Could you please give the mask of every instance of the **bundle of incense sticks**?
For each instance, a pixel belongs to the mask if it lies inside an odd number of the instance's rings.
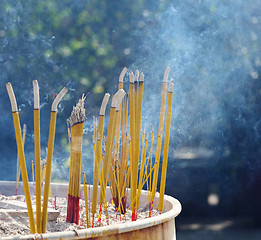
[[[29,186],[27,170],[24,152],[24,137],[22,138],[19,116],[17,104],[16,100],[12,86],[10,82],[5,85],[7,89],[11,104],[16,138],[18,153],[20,164],[25,197],[27,206],[30,229],[31,233],[42,233],[46,231],[47,213],[48,201],[50,184],[51,172],[51,165],[55,132],[55,128],[57,107],[59,103],[67,91],[64,87],[61,92],[57,96],[54,101],[52,105],[51,119],[49,136],[48,149],[49,154],[47,154],[46,175],[45,188],[43,204],[42,217],[41,214],[41,185],[42,181],[41,177],[40,154],[40,113],[39,92],[39,88],[37,80],[33,80],[34,98],[34,124],[35,146],[35,174],[36,196],[36,227],[32,207],[30,190]],[[17,174],[17,181],[19,181],[19,174]]]
[[[142,103],[143,92],[144,76],[142,73],[140,76],[140,81],[139,78],[139,72],[140,71],[136,70],[135,77],[131,71],[129,75],[130,79],[129,89],[130,88],[129,92],[130,96],[130,128],[131,146],[131,150],[130,148],[132,158],[130,159],[131,163],[131,191],[132,213],[132,219],[136,221],[136,215],[137,211],[136,211],[138,196],[136,196],[137,192],[138,176],[139,165],[140,151],[140,133],[141,125]]]
[[[113,153],[113,157],[111,165],[111,171],[110,176],[114,179],[110,181],[113,200],[114,204],[115,204],[115,208],[118,213],[125,214],[126,212],[127,192],[127,188],[129,184],[129,176],[130,172],[128,166],[129,154],[129,139],[127,135],[127,126],[128,104],[128,98],[126,95],[123,100],[121,108],[122,115],[123,116],[119,115],[116,123],[116,130],[114,146]],[[122,122],[120,122],[121,118],[122,118]]]
[[[113,195],[113,201],[115,205],[115,208],[118,213],[124,214],[126,213],[127,193],[127,188],[129,184],[129,170],[128,166],[129,154],[128,155],[129,149],[129,139],[127,135],[128,103],[128,97],[127,95],[123,98],[123,102],[120,105],[119,112],[116,124],[116,131],[114,147],[114,161],[112,161],[112,168],[113,176],[116,186],[111,188],[113,192],[112,197]],[[120,75],[119,79],[118,90],[123,89],[123,80],[127,70],[126,66],[122,71]]]
[[[123,214],[126,213],[127,193],[127,188],[129,184],[129,173],[128,169],[129,151],[129,138],[127,135],[127,130],[128,108],[128,97],[127,94],[119,105],[118,110],[116,110],[117,114],[115,124],[116,124],[115,129],[115,137],[113,149],[113,157],[111,161],[111,167],[109,173],[110,177],[110,181],[109,181],[113,199],[113,202],[115,206],[115,210],[119,213]],[[123,89],[123,80],[127,70],[127,68],[124,68],[121,73],[119,79],[118,90]]]
[[[67,219],[68,222],[79,224],[79,206],[81,175],[81,163],[82,147],[83,127],[85,119],[85,115],[84,102],[85,99],[84,94],[77,104],[73,109],[71,115],[68,120],[69,125],[71,129],[70,136],[70,152],[71,150],[70,159],[69,185],[68,194]]]

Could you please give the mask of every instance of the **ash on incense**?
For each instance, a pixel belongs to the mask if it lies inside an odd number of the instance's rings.
[[[0,195],[0,236],[5,237],[15,235],[25,235],[30,234],[30,230],[27,212],[26,207],[25,197],[22,195],[12,196],[8,196]],[[86,221],[84,200],[80,199],[79,204],[80,208],[79,217],[79,224],[72,223],[66,222],[67,206],[67,199],[59,197],[49,197],[49,203],[47,227],[47,232],[57,232],[77,230],[82,229],[86,229],[87,224]],[[109,225],[125,223],[125,222],[132,221],[132,215],[130,210],[124,215],[117,214],[114,205],[108,201]],[[137,215],[137,220],[144,219],[149,217],[149,210],[148,206],[140,210]],[[101,216],[101,226],[107,226],[107,221],[104,211]],[[99,227],[98,219],[98,215],[95,215],[94,223],[94,227]],[[158,216],[158,211],[153,209],[152,216]],[[33,195],[32,200],[33,209],[35,205],[35,198]],[[97,213],[99,210],[97,208]]]

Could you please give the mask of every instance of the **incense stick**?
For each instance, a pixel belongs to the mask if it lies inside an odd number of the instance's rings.
[[[142,143],[143,141],[142,147],[143,145],[142,149],[141,162],[139,178],[138,191],[139,192],[141,191],[142,187],[143,180],[144,176],[144,171],[146,160],[146,155],[148,139],[148,133],[146,137],[145,143],[144,144],[145,132],[144,134],[143,139]],[[139,206],[139,198],[137,201],[136,209],[138,210]]]
[[[167,106],[166,123],[165,132],[164,143],[164,147],[162,165],[162,171],[161,175],[160,192],[158,209],[161,212],[163,209],[163,204],[165,188],[166,177],[167,169],[168,153],[169,143],[170,133],[171,117],[172,107],[173,89],[174,85],[173,81],[171,81],[169,86],[168,97]]]
[[[130,91],[130,116],[130,138],[131,136],[130,145],[130,156],[131,174],[130,173],[131,179],[131,202],[133,202],[133,198],[134,200],[136,194],[137,184],[135,185],[137,177],[137,173],[136,169],[137,167],[135,161],[135,116],[135,105],[134,86],[134,76],[132,72],[130,72],[129,75],[130,81],[129,85]]]
[[[89,209],[88,204],[89,206],[88,200],[88,196],[87,191],[86,180],[85,173],[84,170],[82,174],[83,174],[84,192],[85,205],[86,221],[86,227],[89,228],[89,220],[90,222],[89,217]]]
[[[20,164],[19,155],[17,152],[17,167],[16,182],[16,195],[18,194],[18,190],[20,177],[21,171]],[[23,127],[23,134],[22,138],[23,146],[23,148],[25,144],[26,128],[26,124],[24,124]]]
[[[30,229],[31,233],[35,233],[35,224],[33,212],[32,207],[30,190],[28,180],[25,157],[24,152],[24,148],[22,138],[20,123],[18,109],[16,100],[11,83],[10,82],[6,84],[6,86],[11,104],[15,131],[17,146],[20,163],[23,184],[26,202],[27,206]]]
[[[160,115],[158,131],[158,136],[156,149],[155,166],[156,164],[153,176],[152,194],[152,198],[154,198],[156,191],[157,188],[158,174],[160,160],[161,150],[162,141],[163,129],[165,114],[167,90],[167,81],[170,69],[168,66],[165,71],[165,72],[162,85],[162,95],[161,100]]]
[[[93,185],[92,205],[92,211],[93,217],[96,212],[97,199],[98,195],[98,182],[100,174],[100,170],[102,158],[102,146],[101,144],[103,137],[104,120],[106,107],[110,96],[110,94],[106,93],[103,99],[100,110],[98,126],[98,130],[96,144],[96,154],[94,155],[95,159],[94,164]]]
[[[68,90],[68,89],[64,87],[56,97],[53,102],[51,109],[51,114],[49,131],[48,146],[47,156],[46,163],[44,193],[43,203],[42,216],[42,232],[44,233],[46,232],[47,218],[48,201],[50,189],[51,173],[51,169],[53,152],[55,133],[56,121],[57,111],[57,107],[59,103],[62,99]]]
[[[32,159],[32,180],[34,185],[35,183],[35,178],[34,167],[34,163]]]
[[[39,90],[38,81],[34,79],[33,83],[34,101],[34,137],[35,157],[35,184],[36,204],[36,228],[38,233],[41,233],[41,183],[41,176],[40,178],[41,170],[41,162],[40,151],[41,147],[40,142],[40,109]]]

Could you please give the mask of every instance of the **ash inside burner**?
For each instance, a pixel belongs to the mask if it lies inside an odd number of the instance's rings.
[[[25,198],[23,195],[12,196],[8,196],[0,195],[0,236],[25,235],[30,234],[30,231]],[[47,228],[47,232],[55,232],[70,231],[75,230],[86,229],[86,224],[85,209],[84,200],[80,198],[80,217],[79,226],[74,223],[70,223],[66,222],[67,206],[67,199],[59,197],[50,197],[49,200],[48,217]],[[132,220],[131,210],[127,211],[126,216],[116,214],[114,206],[111,202],[108,202],[109,225],[118,224],[128,222]],[[145,207],[141,209],[140,208],[137,216],[137,220],[145,219],[149,217],[149,210],[148,206]],[[98,220],[99,204],[97,204],[97,211],[95,215],[94,222],[94,228],[99,226]],[[104,212],[102,212],[101,219],[101,226],[107,226],[107,221]],[[34,212],[35,210],[35,196],[33,196],[32,201]],[[157,210],[153,210],[152,216],[156,216],[159,214]]]

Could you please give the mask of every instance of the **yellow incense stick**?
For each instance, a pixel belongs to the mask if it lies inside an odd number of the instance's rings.
[[[100,223],[101,215],[102,205],[103,203],[107,203],[106,196],[106,194],[104,194],[103,189],[104,181],[102,177],[103,175],[104,177],[103,171],[103,167],[104,157],[100,152],[101,159],[100,157],[101,161],[100,163],[101,167],[101,170],[100,168],[101,172],[99,177],[100,185],[100,196],[99,200],[100,208],[98,219],[99,225],[100,227]],[[104,204],[104,209],[107,220],[109,219],[107,204]],[[102,145],[102,143],[100,139],[98,139],[98,144]]]
[[[86,225],[88,229],[89,227],[89,214],[88,201],[87,190],[86,179],[84,171],[83,171],[82,175],[83,173],[84,192],[85,205],[86,221]]]
[[[158,136],[156,150],[155,165],[155,169],[153,175],[152,195],[153,199],[154,198],[156,191],[157,187],[158,175],[159,166],[161,151],[162,138],[164,121],[165,115],[165,110],[167,91],[167,81],[170,69],[168,66],[165,71],[165,72],[162,85],[162,93],[161,102],[160,115],[158,132]]]
[[[20,163],[22,178],[25,196],[27,206],[30,229],[31,233],[35,233],[35,225],[33,212],[32,207],[30,190],[28,180],[25,157],[24,152],[24,148],[22,138],[20,123],[17,105],[16,100],[11,83],[10,82],[6,84],[6,86],[11,104],[15,131],[17,146]]]
[[[145,141],[145,145],[143,142],[142,156],[140,169],[139,180],[138,191],[141,191],[142,187],[144,171],[146,160],[147,142],[148,144],[148,134]],[[139,207],[139,198],[137,202],[136,209],[140,208]],[[145,137],[144,135],[143,139]],[[145,136],[145,133],[144,134]],[[144,140],[143,141],[144,143]]]
[[[152,167],[152,156],[153,150],[154,136],[154,130],[152,130],[151,144],[150,155],[149,154],[150,158],[149,156],[150,162],[150,171]],[[151,176],[149,180],[150,182],[149,181],[150,186],[150,192],[152,189],[152,178]]]
[[[141,76],[142,81],[140,82],[138,82],[139,75],[139,71],[137,70],[135,73],[135,78],[134,85],[135,93],[134,91],[135,97],[135,144],[135,153],[134,160],[135,168],[134,177],[135,175],[134,182],[134,188],[139,188],[137,187],[138,181],[138,172],[139,164],[140,148],[141,122],[142,104],[143,84],[144,77],[142,73]],[[137,209],[139,197],[135,203],[135,211],[137,214],[138,207]]]
[[[164,145],[163,157],[162,166],[162,172],[161,177],[160,192],[158,209],[160,211],[164,210],[163,209],[163,204],[165,188],[166,177],[167,169],[168,153],[169,143],[170,133],[171,117],[172,107],[173,89],[174,85],[173,81],[171,81],[169,86],[168,97],[167,105],[166,124],[165,130]]]
[[[47,218],[48,202],[50,189],[51,173],[51,169],[53,152],[55,133],[56,122],[57,110],[57,106],[68,90],[64,87],[59,94],[58,94],[53,102],[51,110],[51,114],[49,131],[48,146],[47,156],[46,163],[46,168],[44,190],[43,206],[42,213],[42,232],[44,233],[46,232]]]
[[[144,81],[144,75],[142,72],[140,75],[138,91],[138,99],[137,104],[138,102],[137,111],[137,115],[138,125],[139,131],[141,127],[141,123],[142,109],[143,95]]]
[[[111,181],[113,192],[113,198],[116,198],[117,196],[117,188],[116,181],[114,181],[114,179],[112,175],[114,171],[115,171],[117,167],[115,163],[118,162],[119,162],[119,154],[120,128],[120,122],[119,124],[120,118],[120,110],[121,104],[120,102],[116,108],[115,117],[115,122],[113,127],[113,131],[115,136],[115,142],[113,138],[114,145],[114,149],[113,147],[112,152],[111,165],[112,167],[109,172],[109,175],[111,179]]]
[[[36,225],[37,233],[41,233],[41,227],[42,229],[41,220],[41,176],[40,178],[41,172],[41,166],[40,147],[41,149],[40,140],[40,107],[39,92],[39,88],[37,80],[33,80],[34,100],[34,133],[35,161],[35,183],[36,203]]]
[[[106,93],[103,99],[100,110],[98,126],[97,140],[97,144],[95,157],[94,166],[93,185],[92,205],[92,214],[94,214],[96,213],[96,209],[98,193],[98,182],[100,174],[101,154],[102,150],[101,149],[101,144],[103,137],[104,120],[106,107],[110,96],[110,94]]]
[[[34,185],[35,183],[35,178],[34,167],[34,163],[32,159],[32,180]]]
[[[135,161],[135,102],[134,83],[134,76],[132,72],[131,71],[129,75],[130,79],[129,87],[130,89],[130,114],[130,135],[131,139],[130,150],[130,154],[131,174],[131,203],[135,197],[136,193],[137,185],[135,187],[135,183],[137,183],[137,174],[136,169],[137,167]]]
[[[149,155],[148,162],[146,168],[146,177],[147,175],[147,170],[149,164],[150,173],[151,172],[152,166],[152,154],[153,148],[154,134],[154,130],[152,130],[151,143],[151,145]],[[147,182],[148,201],[150,204],[152,200],[151,197],[151,190],[152,186],[151,185],[152,183],[151,179],[152,179],[150,176]]]
[[[121,120],[122,104],[120,104],[119,109],[119,113],[117,114],[116,121],[116,134],[114,146],[114,159],[119,161],[120,145],[120,138]],[[127,70],[126,66],[122,71],[119,77],[119,79],[118,90],[123,89],[123,79],[126,73]],[[119,181],[119,179],[116,180]]]
[[[16,195],[18,194],[18,190],[20,177],[21,170],[19,160],[19,156],[17,153],[17,167],[16,182]],[[23,127],[23,135],[22,137],[23,147],[25,143],[26,129],[26,124],[24,124]]]
[[[119,182],[120,187],[120,191],[121,193],[124,188],[124,184],[123,186],[124,178],[125,173],[126,175],[128,159],[128,154],[126,151],[128,147],[127,132],[127,126],[128,102],[127,96],[123,99],[122,110],[122,127],[121,144],[121,148],[120,165]]]
[[[91,195],[90,183],[89,182],[88,191],[88,226],[90,226],[91,214],[90,216],[91,210],[91,197],[90,199]]]

